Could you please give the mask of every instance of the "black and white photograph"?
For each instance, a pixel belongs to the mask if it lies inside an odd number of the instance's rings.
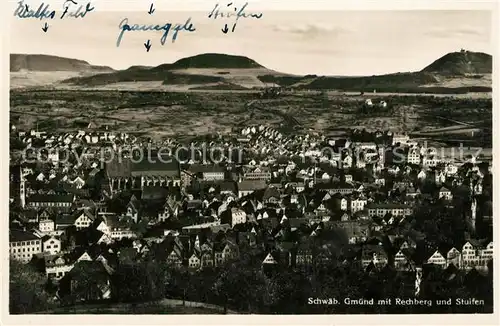
[[[8,259],[5,263],[10,315],[359,315],[494,314],[493,141],[493,57],[496,53],[494,7],[466,9],[371,10],[266,8],[262,1],[206,1],[183,11],[165,1],[129,1],[113,7],[110,2],[82,0],[18,0],[9,3],[9,104]]]

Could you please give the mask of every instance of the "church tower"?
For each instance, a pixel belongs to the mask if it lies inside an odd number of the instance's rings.
[[[471,209],[471,216],[469,222],[469,227],[473,234],[476,230],[476,226],[477,210],[477,201],[475,197],[472,198]]]
[[[20,181],[19,179],[20,185],[19,191],[20,199],[20,204],[21,208],[25,208],[26,202],[26,188],[25,177],[24,175],[22,166],[20,166],[20,172],[19,170]]]

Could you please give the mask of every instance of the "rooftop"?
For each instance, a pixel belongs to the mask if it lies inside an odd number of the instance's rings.
[[[22,241],[39,240],[40,238],[30,232],[19,230],[18,230],[12,229],[14,230],[9,230],[9,242],[18,242]]]

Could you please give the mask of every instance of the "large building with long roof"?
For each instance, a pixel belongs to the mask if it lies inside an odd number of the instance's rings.
[[[179,186],[181,181],[180,174],[180,165],[177,159],[171,156],[162,154],[161,161],[153,151],[153,155],[145,156],[141,159],[124,158],[116,157],[110,162],[106,163],[106,176],[108,180],[111,191],[115,192],[128,189],[142,189],[146,186]]]

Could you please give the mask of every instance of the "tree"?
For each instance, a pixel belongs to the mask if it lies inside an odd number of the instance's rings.
[[[112,278],[113,292],[113,296],[121,301],[128,302],[139,302],[159,299],[165,296],[166,290],[171,282],[171,274],[168,268],[162,264],[154,261],[147,261],[138,263],[126,264],[119,266]]]
[[[49,298],[45,290],[46,277],[36,272],[36,270],[30,265],[25,265],[17,261],[11,260],[9,268],[9,309],[11,314],[23,314],[46,310],[50,307]]]
[[[230,264],[227,268],[222,269],[217,276],[212,288],[218,298],[224,305],[226,312],[229,305],[241,311],[254,312],[262,312],[273,303],[274,285],[264,274],[260,269],[252,266],[244,266],[240,262]]]

